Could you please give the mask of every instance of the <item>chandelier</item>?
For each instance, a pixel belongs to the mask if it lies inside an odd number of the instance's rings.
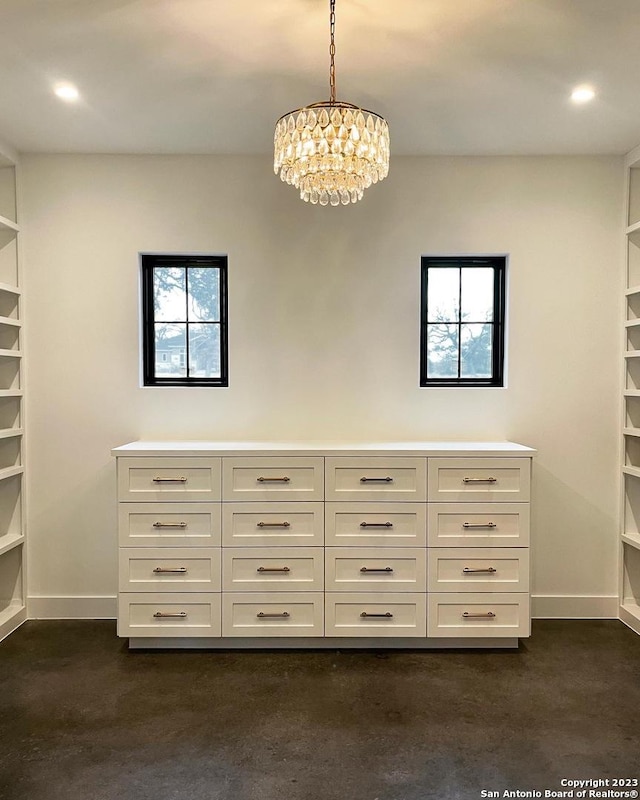
[[[335,0],[330,0],[330,99],[297,109],[284,115],[277,121],[274,138],[274,172],[284,181],[299,189],[301,199],[314,204],[338,206],[356,202],[362,198],[365,189],[386,177],[389,169],[389,131],[387,121],[379,115],[349,103],[336,100],[335,43]]]

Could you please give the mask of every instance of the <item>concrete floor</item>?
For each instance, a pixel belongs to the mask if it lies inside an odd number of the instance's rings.
[[[479,799],[484,791],[561,789],[562,778],[640,778],[640,638],[616,621],[538,621],[518,651],[343,652],[128,652],[111,621],[30,621],[0,645],[0,797],[4,800],[428,800]]]

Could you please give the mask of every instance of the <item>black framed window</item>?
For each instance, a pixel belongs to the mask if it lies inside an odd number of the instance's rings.
[[[504,386],[504,364],[506,257],[440,257],[424,256],[421,260],[421,325],[420,386]]]
[[[142,281],[143,346],[143,383],[149,386],[228,386],[227,307],[227,256],[145,255],[141,257]]]

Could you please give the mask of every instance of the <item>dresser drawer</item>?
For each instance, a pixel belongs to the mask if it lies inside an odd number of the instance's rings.
[[[263,592],[278,591],[321,591],[323,587],[323,548],[306,548],[279,548],[275,550],[268,548],[224,548],[223,553],[223,591],[259,591]]]
[[[430,547],[527,547],[529,543],[530,520],[529,505],[524,503],[511,504],[503,503],[498,504],[492,503],[479,504],[471,503],[456,504],[450,503],[434,503],[428,505],[428,538]]]
[[[324,497],[324,459],[320,457],[244,457],[242,458],[225,458],[223,464],[223,498],[227,501],[248,501],[273,499],[302,501],[311,500],[321,501]]]
[[[429,501],[452,502],[528,502],[530,493],[530,458],[430,458],[429,463],[428,490]]]
[[[221,560],[219,548],[121,548],[119,555],[119,591],[130,592],[185,592],[189,591],[208,592],[217,592],[221,590]]]
[[[347,637],[424,637],[426,633],[426,594],[381,594],[375,593],[339,593],[327,595],[325,601],[325,635]]]
[[[426,498],[426,467],[427,463],[425,458],[361,457],[326,458],[326,499],[336,501],[378,501],[382,500],[424,502]]]
[[[119,537],[120,545],[126,547],[191,547],[220,546],[221,540],[221,505],[217,503],[170,504],[152,503],[121,503],[118,508],[119,520]]]
[[[529,587],[529,555],[527,549],[513,549],[469,548],[461,549],[435,548],[429,550],[428,581],[428,591],[433,592],[527,592]]]
[[[118,495],[120,501],[149,502],[157,501],[166,502],[219,501],[221,497],[221,458],[189,457],[159,457],[147,458],[138,458],[119,458],[118,463]]]
[[[325,586],[327,591],[400,592],[426,592],[426,553],[425,549],[393,548],[339,548],[327,547],[325,551]]]
[[[260,593],[248,594],[232,592],[223,594],[222,632],[225,637],[302,637],[323,636],[324,630],[323,592],[294,593]]]
[[[219,637],[221,633],[221,594],[205,593],[173,594],[159,593],[155,594],[121,593],[119,597],[118,628],[118,636],[141,637]]]
[[[427,633],[428,637],[461,638],[524,637],[530,636],[529,605],[529,596],[525,594],[436,594],[428,594],[428,614]]]
[[[426,505],[417,503],[334,503],[326,503],[326,545],[338,546],[425,547],[426,543]]]
[[[268,503],[225,503],[223,509],[223,540],[225,546],[248,547],[321,546],[324,542],[324,506],[321,502],[291,503],[273,501]]]

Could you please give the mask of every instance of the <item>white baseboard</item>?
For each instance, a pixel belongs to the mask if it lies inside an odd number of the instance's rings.
[[[117,614],[117,596],[33,596],[28,598],[28,619],[115,619]],[[619,602],[617,596],[556,596],[534,595],[532,599],[532,615],[534,619],[618,619]]]
[[[532,609],[532,618],[537,619],[619,619],[619,600],[617,596],[561,596],[532,595],[531,601]]]
[[[30,596],[28,600],[28,619],[115,619],[117,615],[117,596]]]

